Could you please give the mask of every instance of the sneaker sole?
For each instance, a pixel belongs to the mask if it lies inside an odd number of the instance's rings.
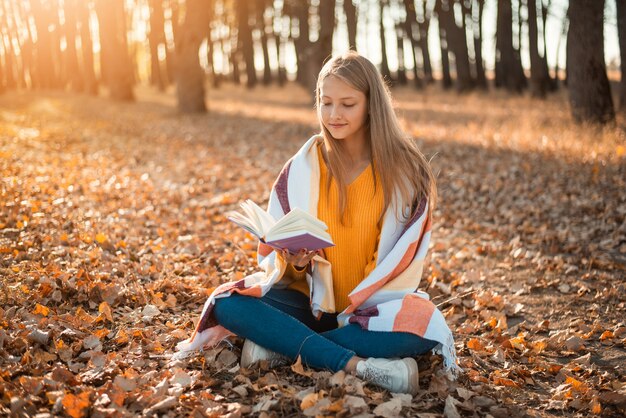
[[[409,380],[408,385],[407,392],[414,396],[418,393],[419,389],[419,373],[417,363],[415,359],[411,358],[405,358],[401,361],[403,361],[409,370]]]

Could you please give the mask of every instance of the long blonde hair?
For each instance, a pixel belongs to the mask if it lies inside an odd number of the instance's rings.
[[[383,190],[384,202],[383,215],[389,206],[398,197],[406,204],[412,205],[408,219],[412,218],[422,198],[429,198],[429,216],[435,206],[437,194],[435,180],[429,163],[411,138],[402,129],[393,108],[389,90],[381,75],[371,62],[354,51],[350,51],[340,56],[334,57],[325,64],[319,74],[316,87],[316,106],[321,128],[321,135],[330,151],[328,155],[329,185],[331,176],[336,181],[339,192],[339,209],[343,223],[346,205],[346,171],[345,162],[349,158],[342,145],[342,141],[334,139],[322,123],[321,110],[321,84],[329,75],[336,77],[366,95],[368,112],[366,134],[371,153],[372,170],[379,175]]]

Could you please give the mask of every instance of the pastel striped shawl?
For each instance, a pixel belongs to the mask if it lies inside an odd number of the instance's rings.
[[[439,342],[434,351],[443,355],[445,368],[454,375],[458,372],[453,336],[442,314],[430,300],[427,294],[418,290],[431,233],[431,221],[428,215],[428,202],[424,198],[418,205],[415,215],[403,224],[397,219],[406,219],[412,207],[390,205],[384,216],[378,248],[376,266],[349,295],[350,305],[342,312],[338,313],[339,326],[355,323],[367,330],[393,332],[408,332]],[[270,247],[260,243],[258,250],[258,263],[263,270],[237,281],[221,284],[209,297],[204,306],[200,319],[192,336],[177,345],[181,355],[216,343],[231,333],[217,323],[212,313],[215,299],[230,296],[233,292],[260,298],[273,287],[287,287],[290,283],[283,276],[286,266]],[[271,190],[268,210],[277,220],[296,206],[316,216],[319,193],[320,171],[316,145],[323,139],[319,136],[314,136],[287,162]],[[335,313],[331,266],[323,257],[316,255],[306,277],[310,291],[311,308],[314,315],[319,316],[322,312]]]

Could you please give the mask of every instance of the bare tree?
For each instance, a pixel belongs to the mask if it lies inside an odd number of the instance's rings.
[[[484,62],[482,55],[482,43],[483,35],[482,28],[484,5],[485,0],[473,0],[472,8],[476,10],[474,24],[474,45],[475,61],[476,85],[481,88],[486,89],[487,87],[487,82],[485,74]]]
[[[511,4],[511,0],[498,0],[497,5],[496,40],[495,83],[496,87],[503,87],[512,92],[521,92],[524,87],[525,81],[522,71],[521,75],[518,67],[517,52],[514,48],[512,27],[513,17]]]
[[[77,22],[77,0],[65,0],[64,7],[66,48],[65,53],[65,65],[66,77],[72,90],[79,92],[83,90],[83,77],[79,65],[78,54],[76,46],[76,42],[78,37]]]
[[[414,0],[404,0],[404,5],[406,13],[405,28],[406,34],[411,43],[413,60],[413,75],[414,85],[417,89],[422,87],[422,81],[419,72],[419,67],[417,57],[420,48],[419,43],[419,38],[420,34]]]
[[[615,118],[614,109],[604,59],[603,19],[604,5],[604,0],[571,0],[569,7],[569,16],[570,22],[567,41],[568,69],[568,85],[571,109],[574,119],[580,122],[585,121],[601,123],[612,122]]]
[[[95,96],[98,92],[98,84],[96,78],[94,66],[94,60],[93,45],[90,27],[90,17],[91,15],[88,3],[80,1],[76,1],[78,22],[81,42],[81,47],[82,67],[84,92]]]
[[[530,88],[532,96],[543,98],[550,88],[550,79],[545,67],[542,59],[539,53],[538,44],[537,8],[536,0],[526,0],[527,3],[528,15],[529,51],[531,76],[530,81]]]
[[[388,61],[386,45],[386,40],[384,22],[383,23],[384,15],[384,9],[388,4],[388,0],[380,0],[379,5],[379,31],[381,46],[381,73],[385,80],[392,81],[391,73],[389,68]]]
[[[204,78],[204,72],[201,67],[198,54],[199,48],[205,38],[210,19],[210,13],[205,0],[186,0],[184,22],[180,27],[176,42],[176,57],[175,76],[177,89],[178,109],[184,113],[206,112]]]
[[[125,15],[123,0],[96,0],[96,12],[98,17],[101,49],[102,76],[109,89],[110,96],[115,99],[122,100],[134,100],[133,85],[133,71],[127,47]]]
[[[357,15],[357,9],[352,0],[343,0],[343,9],[346,16],[346,20],[348,35],[348,39],[349,49],[356,50],[356,44],[357,24],[358,20]]]
[[[430,84],[433,80],[433,74],[429,50],[428,40],[428,36],[430,24],[430,13],[426,7],[426,0],[418,0],[417,18],[419,34],[419,47],[422,54],[422,58],[424,77],[424,81]]]
[[[149,21],[150,29],[149,27],[148,39],[150,52],[151,70],[150,80],[153,85],[157,86],[160,91],[164,90],[166,85],[166,81],[161,69],[161,65],[158,52],[161,45],[165,46],[164,17],[163,4],[162,0],[149,0],[148,2],[150,15]]]
[[[626,112],[626,0],[616,0],[617,12],[617,20],[619,44],[621,61],[621,78],[618,97],[619,97],[619,107],[621,112]]]

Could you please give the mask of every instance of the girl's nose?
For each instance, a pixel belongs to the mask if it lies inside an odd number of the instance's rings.
[[[339,110],[338,106],[332,106],[330,115],[331,119],[334,119],[340,117]]]

